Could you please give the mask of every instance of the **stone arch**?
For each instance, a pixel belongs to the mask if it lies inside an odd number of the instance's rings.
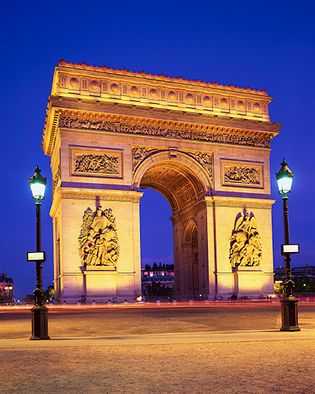
[[[173,214],[171,219],[173,224],[174,252],[175,277],[176,285],[176,298],[181,299],[189,299],[207,297],[208,287],[203,285],[203,278],[208,277],[207,243],[199,241],[200,235],[206,233],[206,220],[201,219],[207,216],[205,196],[211,194],[212,190],[210,176],[200,163],[186,153],[164,151],[153,153],[143,160],[135,171],[133,182],[133,186],[136,190],[140,188],[151,188],[159,192],[167,199],[171,206]]]
[[[199,257],[204,253],[203,245],[200,245],[199,238],[199,233],[203,231],[198,224],[198,221],[194,219],[189,219],[186,223],[184,227],[182,243],[182,267],[185,267],[184,274],[182,279],[183,293],[183,298],[199,299],[207,297],[208,288],[203,287],[204,277],[208,276],[207,268],[200,263],[201,258]]]
[[[175,270],[181,298],[195,297],[195,293],[191,287],[192,254],[198,253],[199,295],[230,297],[234,290],[233,275],[229,261],[229,241],[235,216],[244,207],[254,210],[258,221],[264,224],[261,239],[264,256],[258,270],[245,266],[238,269],[240,295],[259,295],[273,292],[273,266],[271,209],[273,202],[270,198],[270,140],[279,133],[279,124],[271,122],[268,111],[268,92],[224,86],[216,83],[209,85],[208,93],[202,93],[200,82],[115,70],[97,67],[60,62],[55,69],[52,91],[46,116],[42,145],[45,153],[51,157],[54,190],[51,214],[56,224],[54,228],[54,266],[56,296],[74,303],[84,293],[89,300],[107,300],[112,297],[133,300],[141,293],[140,213],[141,187],[152,188],[162,193],[171,204],[173,212],[174,250]],[[113,211],[116,220],[120,251],[117,263],[114,267],[106,266],[84,267],[78,252],[78,238],[82,228],[84,213],[89,207],[93,211],[100,206]],[[255,179],[250,179],[251,172],[257,175]],[[185,253],[185,244],[192,253]],[[77,100],[74,107],[70,96]]]
[[[152,154],[141,162],[135,172],[133,179],[133,188],[137,190],[141,187],[154,189],[158,191],[167,199],[171,206],[174,214],[182,210],[189,205],[203,199],[205,195],[210,195],[212,191],[212,181],[206,170],[194,159],[187,154],[182,152],[177,152],[173,153],[169,151],[165,151]]]
[[[187,243],[192,241],[193,235],[197,227],[197,224],[195,220],[193,219],[191,219],[186,223],[183,235],[183,243]]]

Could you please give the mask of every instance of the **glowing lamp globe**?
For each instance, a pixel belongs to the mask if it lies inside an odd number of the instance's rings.
[[[32,196],[36,201],[44,199],[46,183],[46,178],[45,178],[41,175],[41,171],[37,164],[33,177],[32,175],[29,181],[32,194]]]
[[[285,196],[291,191],[292,183],[294,174],[293,173],[288,166],[286,161],[284,159],[282,163],[281,162],[281,167],[278,173],[276,173],[276,177],[280,194],[284,195]]]

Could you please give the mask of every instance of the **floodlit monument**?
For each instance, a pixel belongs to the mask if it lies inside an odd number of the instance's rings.
[[[263,91],[189,80],[70,63],[61,61],[55,69],[51,94],[49,98],[43,137],[43,150],[51,159],[53,194],[51,213],[54,229],[54,281],[57,298],[74,302],[83,294],[90,300],[107,300],[111,297],[134,300],[141,292],[141,269],[139,209],[143,189],[151,188],[160,192],[171,205],[174,236],[175,289],[177,299],[228,297],[234,294],[241,296],[256,296],[273,292],[273,266],[271,213],[273,201],[270,197],[270,141],[279,131],[280,125],[270,121],[267,107],[272,98]]]

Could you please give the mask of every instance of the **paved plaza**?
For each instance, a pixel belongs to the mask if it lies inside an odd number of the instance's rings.
[[[28,308],[0,308],[0,338],[2,382],[1,392],[8,393],[150,393],[314,393],[315,303],[300,303],[299,313],[301,332],[279,332],[280,322],[279,302],[268,303],[240,303],[230,304],[218,303],[142,305],[85,306],[51,307],[49,314],[49,327],[50,341],[30,341],[30,313]]]

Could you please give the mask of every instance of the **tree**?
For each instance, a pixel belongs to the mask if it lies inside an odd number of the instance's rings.
[[[29,304],[34,303],[34,295],[32,294],[28,294],[21,300],[24,302]]]
[[[49,285],[45,291],[43,291],[43,301],[46,302],[51,302],[54,298],[55,293],[54,291],[54,287],[53,285]],[[23,299],[22,301],[28,303],[34,303],[34,295],[32,294],[27,294]]]
[[[45,301],[49,301],[49,302],[53,300],[55,295],[54,287],[53,285],[49,285],[45,291],[44,292],[43,296]]]

